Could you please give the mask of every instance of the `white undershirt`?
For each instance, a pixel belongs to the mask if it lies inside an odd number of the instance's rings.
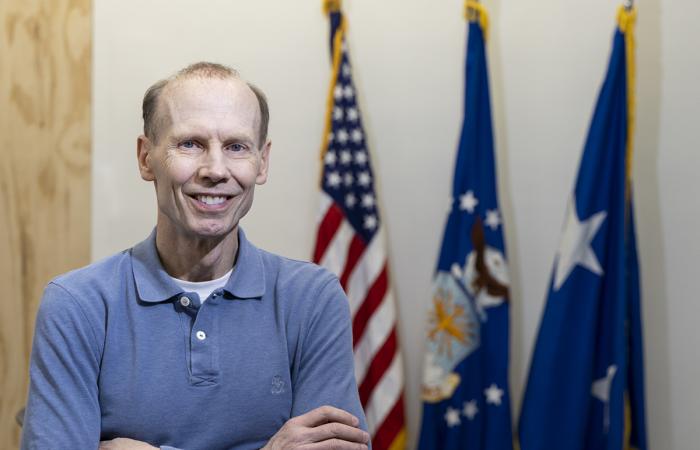
[[[225,286],[233,270],[233,268],[221,277],[213,280],[198,282],[192,282],[171,277],[174,282],[178,284],[185,292],[196,292],[198,295],[202,304],[209,296],[214,291]]]

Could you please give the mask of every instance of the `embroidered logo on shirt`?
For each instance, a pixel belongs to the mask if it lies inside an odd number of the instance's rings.
[[[282,377],[277,375],[273,376],[271,386],[271,393],[274,394],[281,394],[285,392],[285,383]]]

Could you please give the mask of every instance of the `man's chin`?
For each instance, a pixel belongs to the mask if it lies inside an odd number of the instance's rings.
[[[222,224],[219,223],[215,224],[199,224],[191,229],[192,233],[195,237],[206,239],[212,239],[223,238],[235,232],[237,228],[236,224],[232,225],[230,224]]]

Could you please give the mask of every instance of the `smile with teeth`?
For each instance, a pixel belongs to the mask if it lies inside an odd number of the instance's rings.
[[[195,198],[200,202],[209,205],[218,205],[223,203],[229,198],[226,196],[220,196],[200,195],[196,195]]]

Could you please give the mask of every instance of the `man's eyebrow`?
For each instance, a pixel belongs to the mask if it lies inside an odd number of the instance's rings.
[[[205,141],[209,141],[211,138],[211,134],[195,129],[184,129],[180,130],[174,130],[170,135],[170,140],[174,142],[189,139],[193,139]],[[221,142],[226,144],[228,143],[235,142],[256,143],[256,137],[243,132],[235,132],[233,133],[223,134],[221,137]]]

